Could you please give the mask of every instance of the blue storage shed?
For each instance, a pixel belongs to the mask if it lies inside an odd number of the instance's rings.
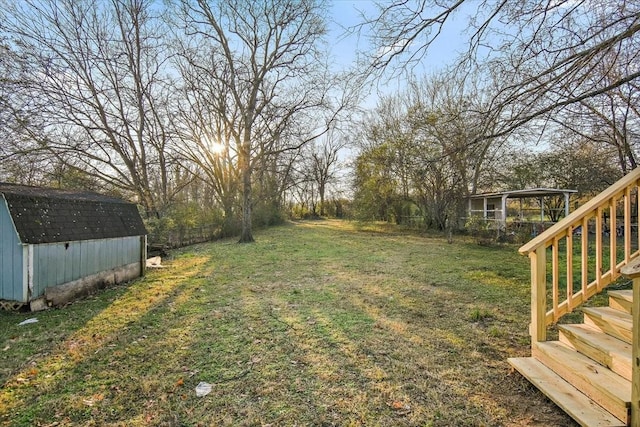
[[[82,192],[0,183],[0,306],[13,308],[28,304],[34,309],[63,304],[76,297],[97,288],[130,280],[144,274],[146,258],[146,230],[136,206],[119,199],[89,192]]]

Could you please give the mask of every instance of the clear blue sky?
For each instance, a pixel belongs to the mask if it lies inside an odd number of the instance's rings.
[[[368,41],[365,34],[359,38],[355,35],[345,37],[345,29],[355,26],[362,21],[361,12],[369,16],[377,16],[378,9],[371,0],[334,0],[331,9],[332,16],[329,17],[329,40],[331,44],[331,51],[339,67],[348,67],[353,64],[358,50],[362,51],[368,49]],[[465,49],[466,38],[463,33],[467,25],[466,11],[461,14],[453,15],[454,20],[449,21],[435,43],[431,46],[421,64],[420,68],[413,71],[418,74],[426,74],[435,72],[454,61],[458,54]],[[378,85],[366,103],[368,107],[373,107],[377,98],[376,92],[383,94],[401,90],[403,86],[401,79],[394,79],[393,81]]]

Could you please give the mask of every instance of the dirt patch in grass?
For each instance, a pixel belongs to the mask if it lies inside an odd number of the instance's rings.
[[[35,314],[39,323],[16,326],[31,314],[0,313],[0,420],[3,425],[240,426],[519,426],[574,425],[566,415],[508,367],[506,357],[528,355],[529,292],[527,259],[518,256],[515,247],[485,248],[459,240],[449,245],[444,238],[418,236],[389,227],[365,227],[341,221],[316,221],[291,224],[258,232],[256,244],[240,245],[228,240],[174,251],[166,269],[154,271],[127,286],[116,287],[62,309]],[[201,380],[213,385],[210,395],[196,398],[194,389]]]

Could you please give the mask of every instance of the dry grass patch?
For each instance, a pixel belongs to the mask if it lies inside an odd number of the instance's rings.
[[[515,247],[486,248],[460,241],[448,245],[444,239],[415,235],[393,227],[333,221],[317,221],[291,224],[258,232],[256,244],[242,245],[227,241],[195,246],[174,252],[167,269],[155,271],[127,286],[113,288],[65,308],[37,314],[39,323],[18,327],[25,314],[0,313],[0,421],[3,425],[242,426],[452,426],[571,425],[569,418],[507,367],[506,357],[528,354],[528,261],[518,256]],[[211,394],[197,398],[193,389],[201,380],[214,385]]]

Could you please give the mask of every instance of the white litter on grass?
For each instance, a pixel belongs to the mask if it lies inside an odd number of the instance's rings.
[[[210,393],[212,390],[212,385],[208,383],[204,382],[200,382],[195,389],[197,398],[198,397],[203,397]]]
[[[152,257],[147,259],[146,262],[146,267],[149,268],[164,268],[166,267],[161,264],[162,260],[160,256],[155,256],[157,257]]]
[[[18,324],[19,326],[35,323],[39,322],[38,321],[38,319],[36,318],[31,318],[23,321]]]

